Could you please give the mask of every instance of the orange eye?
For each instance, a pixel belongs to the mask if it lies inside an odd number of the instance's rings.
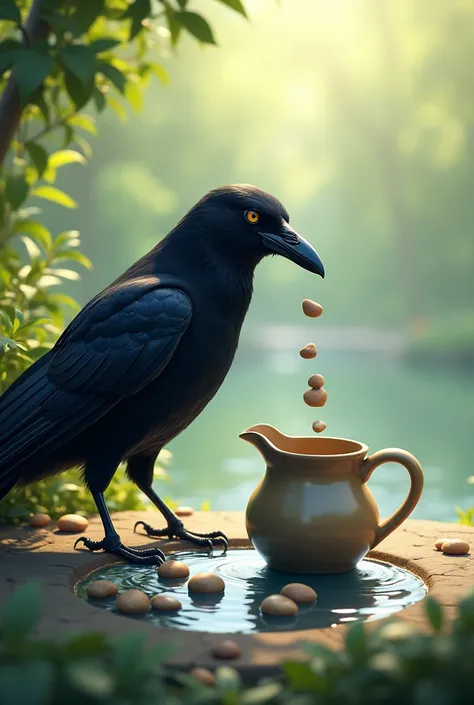
[[[257,224],[260,219],[260,215],[257,211],[251,210],[247,210],[245,213],[246,220],[250,223],[253,224]]]

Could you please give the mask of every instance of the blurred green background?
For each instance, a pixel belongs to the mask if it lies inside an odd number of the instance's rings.
[[[87,169],[65,167],[60,185],[79,201],[79,210],[67,212],[51,204],[45,221],[56,231],[77,227],[81,232],[84,252],[94,261],[94,270],[68,286],[83,304],[161,238],[193,203],[212,187],[231,182],[251,182],[277,195],[289,210],[293,226],[315,245],[328,271],[324,282],[280,258],[270,258],[257,269],[254,297],[234,366],[219,393],[197,421],[173,443],[172,485],[158,490],[195,506],[209,498],[213,509],[242,509],[265,469],[255,450],[237,438],[240,431],[257,422],[269,422],[287,433],[310,434],[313,419],[325,419],[329,433],[364,440],[374,450],[387,446],[403,446],[419,458],[426,472],[426,492],[413,516],[453,520],[455,506],[474,504],[474,492],[466,478],[473,473],[474,331],[474,102],[472,74],[474,55],[474,4],[468,0],[402,2],[392,0],[248,0],[251,23],[215,3],[205,7],[221,47],[201,47],[184,38],[177,56],[165,58],[172,82],[167,87],[156,82],[146,91],[143,109],[124,123],[112,115],[99,118],[100,136]],[[408,490],[408,479],[403,468],[386,466],[375,473],[370,483],[384,515],[392,511]],[[324,373],[330,400],[323,410],[309,410],[301,398],[312,372]],[[305,296],[321,302],[326,310],[315,322],[302,316],[301,301]],[[298,348],[313,340],[320,353],[313,363],[299,359]]]

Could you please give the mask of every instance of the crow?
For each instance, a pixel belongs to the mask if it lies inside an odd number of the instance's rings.
[[[251,301],[255,266],[268,254],[280,254],[309,271],[324,277],[324,267],[315,249],[290,226],[288,213],[276,198],[254,186],[238,183],[217,188],[202,197],[158,244],[85,305],[48,352],[20,376],[0,398],[0,500],[16,486],[22,486],[73,467],[79,467],[101,517],[105,534],[101,542],[82,537],[76,541],[92,551],[103,550],[135,563],[160,564],[166,558],[159,548],[138,550],[123,545],[112,522],[103,494],[121,462],[126,462],[128,476],[162,513],[168,527],[157,530],[140,521],[148,536],[184,539],[202,547],[228,541],[221,531],[204,534],[190,532],[152,489],[154,463],[160,451],[198,416],[219,389],[233,361],[243,321]]]

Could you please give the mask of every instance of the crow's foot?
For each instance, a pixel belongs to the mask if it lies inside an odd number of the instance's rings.
[[[228,547],[228,540],[225,534],[220,531],[216,531],[209,533],[199,533],[186,530],[182,522],[177,520],[164,529],[155,529],[148,524],[142,521],[135,522],[134,532],[140,524],[142,526],[149,537],[166,537],[171,540],[176,539],[186,540],[198,546],[205,547],[212,551],[215,545],[222,544],[225,553]]]
[[[113,554],[126,560],[131,563],[135,563],[144,565],[149,564],[161,565],[165,560],[165,554],[158,548],[140,550],[125,546],[121,542],[119,536],[113,536],[111,537],[106,537],[100,541],[94,541],[86,537],[82,537],[78,538],[74,545],[75,549],[80,542],[91,551],[103,550]]]

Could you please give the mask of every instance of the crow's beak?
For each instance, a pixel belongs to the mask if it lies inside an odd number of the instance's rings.
[[[325,270],[320,258],[315,250],[310,243],[305,240],[287,223],[284,220],[280,231],[276,234],[264,232],[260,232],[263,243],[270,252],[279,254],[292,261],[303,268],[311,272],[318,274],[324,279],[325,274]]]

